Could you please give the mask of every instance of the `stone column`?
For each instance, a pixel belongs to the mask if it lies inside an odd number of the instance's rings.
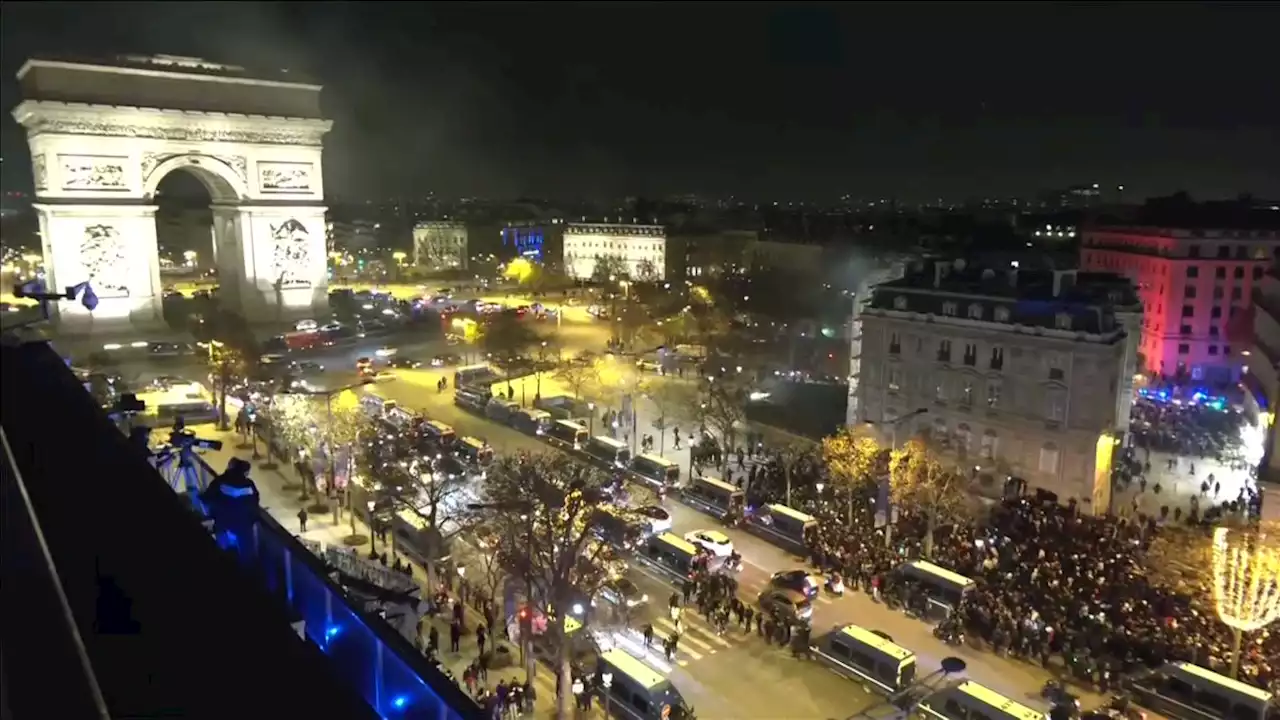
[[[327,268],[324,206],[276,206],[242,205],[235,208],[236,251],[224,254],[236,256],[225,261],[226,270],[234,276],[239,308],[248,321],[256,323],[279,323],[328,315]],[[224,241],[222,250],[233,247]],[[221,285],[227,287],[227,279],[222,278]]]
[[[115,205],[70,205],[38,204],[34,206],[39,216],[49,290],[56,291],[87,281],[100,301],[92,313],[78,301],[63,301],[50,308],[62,334],[109,334],[136,335],[140,339],[164,328],[155,218],[156,206],[140,203]]]

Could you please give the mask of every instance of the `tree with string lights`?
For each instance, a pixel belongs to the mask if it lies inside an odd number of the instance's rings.
[[[1234,678],[1238,675],[1243,634],[1259,631],[1280,619],[1280,538],[1274,528],[1242,530],[1221,527],[1214,531],[1212,545],[1213,597],[1217,615],[1232,631],[1233,637],[1229,675]]]

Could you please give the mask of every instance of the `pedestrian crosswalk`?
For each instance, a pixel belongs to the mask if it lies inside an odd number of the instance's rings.
[[[655,644],[660,652],[662,640],[677,634],[678,639],[674,663],[682,667],[709,656],[751,640],[755,637],[740,626],[729,626],[722,635],[704,618],[692,612],[686,612],[681,615],[678,627],[668,614],[654,618],[653,623],[655,630]]]

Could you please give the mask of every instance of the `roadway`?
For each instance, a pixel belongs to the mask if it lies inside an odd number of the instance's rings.
[[[880,698],[865,693],[858,684],[837,676],[815,662],[796,660],[787,649],[767,646],[762,638],[733,629],[721,638],[690,612],[672,675],[676,685],[703,717],[775,718],[780,717],[844,718],[868,711],[882,703]],[[873,601],[864,593],[848,593],[842,598],[821,596],[815,606],[813,624],[815,637],[832,628],[852,623],[883,631],[917,655],[918,676],[937,683],[942,658],[957,655],[967,663],[966,676],[1030,706],[1048,709],[1038,695],[1049,674],[1037,668],[972,649],[949,646],[933,636],[931,626]],[[546,451],[548,446],[533,437],[454,406],[451,391],[437,392],[436,381],[447,371],[400,371],[396,380],[369,387],[365,390],[454,427],[458,434],[483,438],[499,451]],[[727,530],[746,564],[738,577],[741,599],[753,603],[775,572],[805,566],[802,559],[742,530]],[[671,621],[662,612],[672,589],[664,580],[637,567],[633,578],[650,597],[655,627],[661,636],[671,632]],[[665,504],[672,516],[674,533],[681,534],[700,528],[721,528],[718,521],[671,498]],[[551,396],[554,382],[544,378],[543,395]],[[687,474],[687,450],[680,453]]]

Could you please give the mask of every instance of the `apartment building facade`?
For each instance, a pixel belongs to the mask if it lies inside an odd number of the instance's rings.
[[[1052,492],[1063,502],[1074,499],[1085,512],[1109,512],[1111,459],[1127,431],[1141,311],[1130,283],[1119,276],[1068,271],[1023,271],[966,268],[963,261],[928,261],[914,264],[902,278],[877,285],[861,314],[861,351],[857,422],[869,422],[888,441],[920,437],[947,462],[986,486],[986,494],[998,494],[1007,478],[1021,478],[1028,486]]]
[[[1203,230],[1156,228],[1094,228],[1082,234],[1081,269],[1088,271],[1120,273],[1134,282],[1145,310],[1140,345],[1143,372],[1185,382],[1228,384],[1238,382],[1244,362],[1240,353],[1245,348],[1231,339],[1247,335],[1248,315],[1255,287],[1280,253],[1280,232],[1268,230]]]

